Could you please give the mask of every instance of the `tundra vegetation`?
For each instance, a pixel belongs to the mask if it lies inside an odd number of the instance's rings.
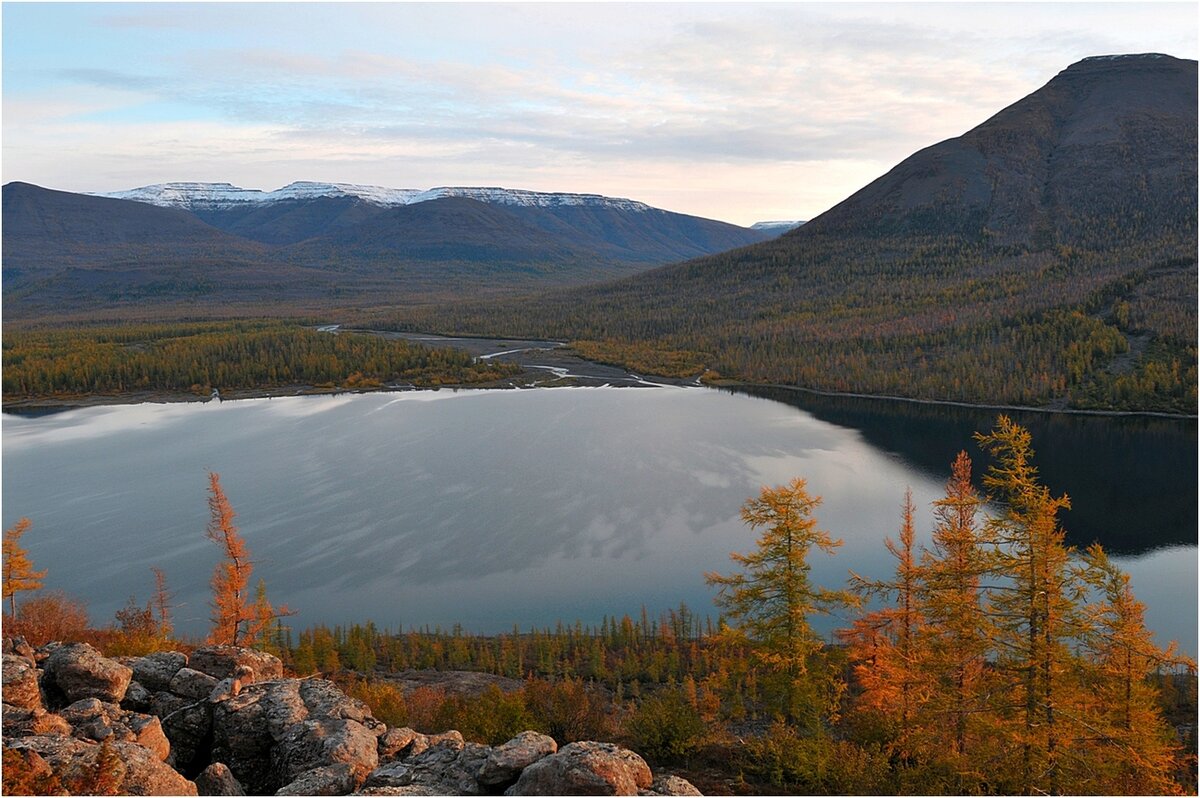
[[[966,451],[954,459],[927,546],[918,545],[910,494],[900,501],[897,539],[885,539],[896,570],[880,580],[852,575],[844,590],[810,583],[809,555],[835,556],[839,542],[817,520],[819,499],[802,479],[765,489],[741,508],[744,521],[761,532],[754,551],[732,554],[733,573],[708,575],[723,613],[714,620],[682,605],[659,616],[607,617],[597,626],[569,625],[483,636],[456,629],[382,630],[370,622],[344,627],[315,626],[295,632],[285,624],[286,612],[272,609],[261,581],[254,600],[248,596],[249,571],[234,573],[248,558],[217,475],[210,475],[210,537],[222,545],[214,580],[212,641],[246,642],[280,657],[291,674],[328,676],[387,724],[433,733],[455,728],[469,740],[498,745],[526,728],[541,731],[559,741],[614,740],[628,744],[657,764],[668,764],[709,793],[797,792],[811,794],[1176,794],[1196,792],[1195,662],[1155,643],[1127,578],[1096,544],[1082,553],[1066,545],[1058,514],[1070,501],[1040,483],[1029,433],[1002,415],[991,431],[976,436],[991,462],[977,488]],[[154,593],[143,607],[135,599],[104,629],[89,626],[85,608],[62,593],[40,594],[20,538],[31,525],[24,520],[5,533],[6,587],[38,594],[19,604],[4,626],[35,644],[52,639],[85,640],[113,656],[201,645],[172,632],[166,577],[157,571]],[[814,614],[832,611],[848,619],[832,643],[809,625]],[[411,671],[456,671],[412,687]],[[5,767],[5,788],[37,791]],[[472,689],[453,689],[464,670],[479,680]]]

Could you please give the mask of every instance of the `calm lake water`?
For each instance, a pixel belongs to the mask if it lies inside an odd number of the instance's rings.
[[[96,622],[108,620],[131,594],[143,602],[153,587],[152,565],[162,568],[176,597],[179,628],[198,635],[207,628],[207,583],[219,552],[205,537],[207,470],[218,471],[272,600],[300,610],[292,626],[372,621],[390,629],[459,624],[470,631],[495,632],[641,612],[657,613],[685,602],[697,612],[716,614],[703,573],[732,570],[727,553],[752,549],[756,535],[739,521],[739,507],[760,489],[801,475],[824,501],[817,514],[822,526],[846,542],[835,557],[813,556],[813,578],[820,585],[843,587],[848,569],[880,577],[891,571],[882,538],[896,534],[904,489],[911,486],[922,532],[932,527],[929,503],[941,495],[951,459],[960,448],[977,455],[970,433],[991,427],[993,412],[769,392],[769,398],[704,389],[663,387],[420,392],[88,408],[39,417],[4,416],[3,524],[28,515],[35,525],[24,539],[36,567],[50,570],[45,584],[85,599]],[[1064,522],[1078,545],[1098,539],[1117,553],[1161,640],[1175,638],[1193,655],[1197,649],[1196,423],[1029,415],[1018,419],[1031,426],[1044,481],[1075,501]]]

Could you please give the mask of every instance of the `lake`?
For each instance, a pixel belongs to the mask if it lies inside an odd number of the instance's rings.
[[[176,597],[178,629],[200,635],[207,629],[208,580],[220,552],[205,538],[207,471],[218,472],[271,599],[300,610],[292,624],[373,622],[388,629],[455,625],[485,633],[639,613],[643,606],[653,615],[684,603],[701,614],[716,613],[704,572],[733,570],[727,553],[752,549],[756,535],[739,521],[739,507],[762,488],[801,476],[824,501],[816,513],[822,527],[846,542],[835,556],[813,555],[813,580],[828,587],[844,587],[847,570],[882,577],[892,569],[882,538],[896,535],[904,489],[911,486],[924,539],[933,523],[929,503],[941,495],[951,459],[964,448],[981,464],[970,433],[990,427],[994,411],[814,396],[762,388],[754,395],[688,387],[436,391],[95,407],[35,417],[4,416],[3,524],[28,516],[34,525],[23,539],[37,568],[49,569],[46,585],[87,600],[94,622],[107,622],[132,594],[143,603],[153,588],[152,566],[162,568]],[[1057,493],[1069,492],[1075,505],[1063,522],[1079,546],[1098,539],[1119,555],[1161,641],[1177,638],[1186,652],[1196,653],[1196,422],[1027,414],[1044,481]],[[818,623],[826,634],[845,618]]]

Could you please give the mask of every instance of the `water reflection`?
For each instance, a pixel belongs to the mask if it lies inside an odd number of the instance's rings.
[[[1111,417],[1002,411],[1030,430],[1041,480],[1056,494],[1068,493],[1073,507],[1062,515],[1070,544],[1082,547],[1100,541],[1110,553],[1135,555],[1182,544],[1197,544],[1197,430],[1196,421],[1133,416]],[[784,389],[754,388],[745,393],[794,406],[828,422],[857,430],[875,447],[898,455],[918,470],[943,480],[957,451],[966,449],[980,471],[988,460],[973,442],[974,433],[993,429],[998,410],[816,395]]]
[[[711,612],[712,593],[702,573],[729,570],[728,552],[750,550],[755,536],[740,521],[737,510],[762,487],[802,475],[824,500],[817,517],[845,545],[835,558],[816,557],[812,576],[819,585],[842,587],[849,567],[871,577],[891,568],[880,541],[896,531],[904,488],[912,486],[920,530],[932,527],[928,504],[940,495],[949,461],[977,427],[974,420],[952,420],[945,426],[900,413],[873,421],[869,414],[831,406],[801,411],[788,404],[700,389],[662,388],[641,390],[593,388],[388,394],[239,401],[219,404],[96,408],[37,418],[5,418],[4,525],[28,514],[36,524],[26,539],[37,567],[50,569],[47,584],[88,599],[95,620],[110,618],[131,593],[144,598],[152,588],[151,566],[162,567],[183,606],[179,626],[194,634],[206,629],[207,581],[218,553],[204,537],[206,470],[218,471],[273,598],[301,609],[296,625],[374,620],[382,626],[463,624],[469,630],[492,631],[615,615],[687,604]],[[1167,595],[1151,603],[1151,623],[1195,650],[1195,547],[1190,567],[1174,563],[1160,587],[1190,598],[1191,618],[1180,618]],[[1160,439],[1151,431],[1128,433],[1131,448]],[[1042,458],[1048,483],[1054,482],[1053,456]],[[1089,442],[1085,460],[1110,444]],[[1134,583],[1158,578],[1144,570]],[[1041,444],[1039,454],[1066,446]]]

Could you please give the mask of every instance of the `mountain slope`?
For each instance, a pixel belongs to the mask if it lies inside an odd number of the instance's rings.
[[[458,331],[600,340],[588,350],[610,360],[649,368],[669,352],[692,352],[692,365],[737,378],[831,390],[979,402],[1013,402],[1030,405],[1195,410],[1197,151],[1196,62],[1146,55],[1089,59],[1070,66],[1043,87],[962,136],[919,151],[826,213],[775,240],[653,271],[612,284],[543,296],[537,302],[444,310],[437,314],[406,316],[406,323]]]
[[[395,189],[347,184],[295,183],[270,193],[224,184],[173,183],[148,186],[105,197],[53,191],[14,182],[4,187],[5,310],[11,317],[126,303],[204,298],[216,303],[278,301],[285,297],[313,302],[393,303],[421,295],[514,290],[592,282],[637,273],[661,264],[762,240],[766,234],[719,222],[667,212],[630,200],[582,194],[556,194],[492,188]]]

